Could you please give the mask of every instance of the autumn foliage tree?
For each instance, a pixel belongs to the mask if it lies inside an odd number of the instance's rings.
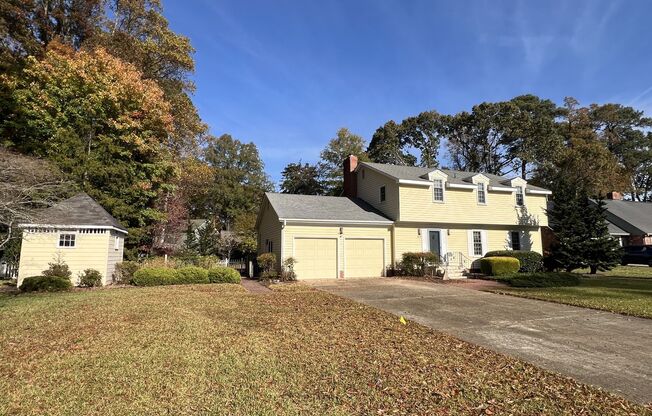
[[[155,205],[175,174],[169,148],[164,145],[169,139],[173,126],[170,104],[164,99],[164,93],[154,81],[143,79],[140,72],[132,65],[112,56],[102,49],[75,52],[64,46],[51,47],[42,60],[29,57],[22,75],[2,78],[16,104],[16,111],[0,125],[5,136],[11,138],[10,146],[24,153],[40,156],[51,161],[115,216],[129,227],[131,242],[135,244],[145,243],[146,227],[162,219],[162,212]]]

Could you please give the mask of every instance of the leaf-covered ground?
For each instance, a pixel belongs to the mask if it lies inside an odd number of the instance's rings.
[[[62,294],[0,295],[0,414],[23,415],[152,415],[196,415],[361,414],[365,415],[400,414],[523,414],[613,415],[646,414],[646,410],[623,399],[409,322],[403,326],[395,316],[329,294],[288,285],[267,295],[251,295],[235,285],[184,286],[83,291]]]
[[[603,275],[582,278],[579,286],[543,288],[511,288],[507,287],[494,289],[493,292],[562,303],[646,318],[652,318],[652,279],[641,277],[608,277]]]

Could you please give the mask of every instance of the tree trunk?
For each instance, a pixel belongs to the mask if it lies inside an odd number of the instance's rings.
[[[597,272],[597,266],[595,265],[590,265],[590,273],[591,275],[595,275]]]

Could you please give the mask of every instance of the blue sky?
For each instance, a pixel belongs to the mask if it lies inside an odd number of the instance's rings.
[[[196,72],[193,77],[197,86],[194,101],[213,134],[228,133],[243,141],[253,141],[258,146],[270,177],[278,182],[282,168],[291,161],[317,162],[320,151],[340,127],[346,127],[369,140],[376,128],[392,118],[397,121],[425,110],[453,113],[470,109],[473,104],[506,99],[529,92],[561,103],[565,96],[573,96],[583,103],[621,102],[652,113],[652,61],[649,19],[652,14],[652,1],[542,1],[326,0],[321,1],[163,0],[164,12],[174,30],[188,36],[196,50]]]

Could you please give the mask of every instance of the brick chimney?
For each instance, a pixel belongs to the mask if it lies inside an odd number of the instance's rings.
[[[606,198],[610,200],[623,200],[623,196],[622,193],[614,191],[610,192],[608,192]]]
[[[355,171],[358,163],[358,158],[354,155],[350,155],[345,160],[343,164],[343,192],[344,196],[351,198],[357,198],[357,179]]]

